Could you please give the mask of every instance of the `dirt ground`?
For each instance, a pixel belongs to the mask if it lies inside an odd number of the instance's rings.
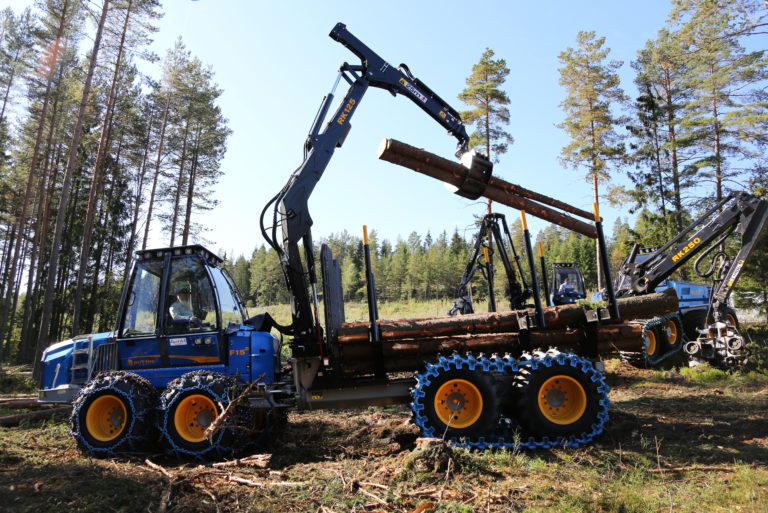
[[[372,408],[364,410],[291,413],[288,425],[275,442],[272,454],[259,456],[251,461],[213,464],[181,463],[161,454],[136,454],[113,460],[96,460],[80,455],[69,435],[65,418],[0,429],[0,510],[10,512],[78,511],[225,512],[235,511],[338,512],[396,512],[619,511],[768,511],[768,378],[760,374],[702,377],[670,371],[639,370],[617,361],[608,364],[608,381],[611,386],[611,421],[603,435],[591,446],[540,451],[499,451],[471,452],[419,439],[406,407]]]

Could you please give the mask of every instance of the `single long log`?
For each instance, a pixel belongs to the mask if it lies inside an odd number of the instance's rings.
[[[531,191],[520,186],[492,176],[483,195],[494,201],[520,210],[524,210],[531,215],[548,221],[593,238],[597,238],[596,228],[592,225],[571,217],[550,207],[551,206],[593,220],[593,214],[553,198]],[[476,170],[470,171],[463,165],[393,139],[384,139],[378,149],[378,158],[413,170],[457,187],[461,186],[468,172],[471,179],[482,180],[481,172]]]
[[[473,314],[453,317],[449,316],[422,319],[382,320],[378,321],[380,335],[384,341],[411,338],[428,338],[444,336],[497,333],[509,333],[519,331],[517,311]],[[622,319],[627,320],[652,317],[673,312],[678,309],[678,301],[674,289],[668,289],[663,292],[634,297],[621,298],[617,301]],[[580,326],[585,322],[584,309],[579,305],[564,305],[543,308],[546,330]],[[368,322],[361,322],[344,323],[339,330],[338,341],[342,343],[368,341]]]
[[[60,405],[60,403],[42,403],[35,399],[19,399],[17,400],[11,400],[0,403],[0,407],[10,409],[41,409],[52,408]]]
[[[449,354],[455,351],[466,352],[504,353],[520,350],[519,333],[502,333],[500,334],[465,335],[383,342],[382,347],[385,370],[389,372],[406,371],[417,369],[423,366],[423,362],[440,354]],[[642,351],[642,325],[624,323],[612,325],[601,326],[598,332],[598,341],[597,350],[601,354],[623,351]],[[547,349],[551,347],[578,350],[587,338],[582,329],[564,330],[537,331],[529,333],[529,342],[532,349]],[[341,365],[343,372],[361,374],[374,372],[375,348],[370,343],[356,342],[341,345]]]
[[[15,426],[25,420],[36,420],[47,419],[56,416],[68,415],[71,411],[71,407],[59,407],[61,408],[48,409],[10,416],[0,417],[0,426],[6,427]]]

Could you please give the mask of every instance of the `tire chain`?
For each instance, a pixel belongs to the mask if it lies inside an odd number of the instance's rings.
[[[601,397],[599,401],[600,409],[597,420],[589,431],[566,437],[559,436],[552,439],[546,436],[538,438],[531,435],[525,436],[514,430],[515,420],[500,416],[497,423],[500,427],[497,432],[475,438],[453,437],[448,440],[453,445],[472,449],[507,448],[546,449],[559,446],[569,446],[574,447],[588,444],[603,431],[605,424],[609,421],[608,409],[611,403],[608,398],[609,386],[605,383],[603,374],[594,367],[591,361],[571,353],[562,353],[551,350],[546,353],[538,353],[534,356],[524,353],[519,359],[508,355],[502,356],[466,355],[454,354],[450,357],[440,356],[436,363],[428,363],[424,372],[416,374],[417,383],[411,391],[412,399],[412,422],[422,430],[423,436],[441,438],[434,428],[427,425],[428,421],[424,413],[424,390],[440,373],[455,369],[481,370],[493,374],[496,379],[514,377],[521,370],[534,371],[541,366],[550,367],[556,362],[562,365],[567,364],[584,372],[593,382],[597,383],[597,390]]]
[[[153,436],[155,405],[157,398],[157,393],[148,380],[137,375],[121,371],[99,373],[86,387],[81,390],[73,403],[73,411],[70,418],[70,435],[74,437],[77,445],[80,450],[96,457],[114,457],[121,453],[142,450],[149,443],[155,441]],[[105,391],[110,391],[124,400],[129,410],[125,420],[130,423],[123,428],[125,436],[110,447],[101,447],[95,446],[88,441],[85,435],[85,428],[80,424],[86,422],[81,417],[82,409],[90,396]]]

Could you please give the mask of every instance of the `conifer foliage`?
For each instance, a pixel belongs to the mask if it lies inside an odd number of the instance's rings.
[[[139,59],[158,60],[147,48],[161,13],[158,0],[44,0],[17,14],[10,7],[0,11],[0,243],[0,361],[30,362],[49,342],[77,334],[112,329],[122,282],[134,250],[146,244],[149,236],[164,227],[172,244],[200,242],[204,231],[199,215],[215,204],[210,195],[221,174],[220,167],[230,130],[217,102],[223,91],[215,82],[213,70],[191,55],[180,40],[167,54],[162,77],[143,76],[138,70]]]

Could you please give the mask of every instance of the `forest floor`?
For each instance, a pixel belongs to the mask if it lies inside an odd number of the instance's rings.
[[[719,371],[688,369],[677,372],[636,369],[623,362],[609,360],[606,378],[611,386],[611,420],[604,434],[591,446],[537,451],[496,450],[477,453],[420,440],[406,407],[291,413],[287,425],[274,444],[273,453],[249,464],[232,462],[219,466],[212,464],[180,463],[161,454],[134,454],[119,459],[101,460],[84,457],[74,446],[66,419],[29,422],[18,427],[0,428],[0,510],[8,512],[116,511],[183,512],[403,512],[614,511],[619,512],[652,511],[768,511],[768,376],[757,373],[727,375]]]

